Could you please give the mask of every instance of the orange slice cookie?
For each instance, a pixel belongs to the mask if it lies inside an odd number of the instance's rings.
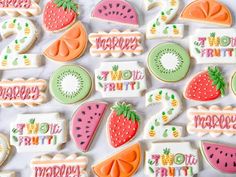
[[[105,160],[94,166],[93,165],[93,170],[95,174],[99,177],[132,177],[139,167],[141,162],[141,148],[140,144],[135,144],[116,154]]]
[[[199,22],[203,22],[225,26],[230,27],[232,24],[232,15],[230,11],[227,6],[221,3],[216,0],[198,0],[194,1],[184,8],[184,9],[181,14],[180,18],[184,20],[194,21]]]
[[[55,61],[64,62],[68,62],[80,57],[84,52],[86,50],[88,38],[87,39],[87,34],[86,30],[84,26],[81,22],[77,22],[68,30],[57,40],[50,45],[44,52],[44,54],[46,57]]]

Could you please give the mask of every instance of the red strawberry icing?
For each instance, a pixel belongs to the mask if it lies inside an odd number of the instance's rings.
[[[58,31],[62,30],[71,25],[75,22],[77,15],[76,11],[75,10],[71,8],[70,9],[63,7],[65,6],[58,7],[58,6],[55,2],[54,4],[54,0],[52,0],[46,4],[44,11],[43,17],[43,21],[45,26],[48,31]]]

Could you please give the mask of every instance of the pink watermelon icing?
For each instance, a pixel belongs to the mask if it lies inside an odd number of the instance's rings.
[[[220,171],[224,173],[232,173],[230,174],[236,173],[236,147],[220,144],[208,142],[202,142],[201,147],[202,145],[202,152],[205,157],[211,166]]]
[[[74,140],[77,146],[80,150],[85,152],[88,151],[90,145],[92,141],[98,127],[105,111],[107,107],[107,103],[101,102],[88,102],[83,104],[77,109],[72,118],[72,128],[71,133]]]
[[[137,13],[135,9],[127,2],[123,0],[102,0],[102,1],[98,3],[92,12],[92,17],[97,19],[104,20],[111,22],[125,24],[136,26],[140,25],[139,24],[138,14]]]

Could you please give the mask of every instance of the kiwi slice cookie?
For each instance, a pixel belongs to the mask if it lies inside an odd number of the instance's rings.
[[[64,104],[70,104],[78,102],[84,99],[90,94],[92,87],[92,79],[87,71],[83,68],[79,66],[71,65],[67,65],[61,67],[54,72],[51,77],[50,80],[49,86],[50,92],[55,99],[60,102]]]
[[[187,51],[181,46],[177,44],[173,43],[164,43],[158,45],[150,51],[147,61],[150,72],[157,78],[165,82],[176,82],[182,80],[187,74],[189,70],[190,64],[190,57]]]

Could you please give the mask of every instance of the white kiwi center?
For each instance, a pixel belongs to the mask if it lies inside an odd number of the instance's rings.
[[[167,53],[163,55],[160,60],[161,63],[164,68],[170,70],[175,70],[178,65],[179,65],[179,61],[177,57],[174,55],[170,53]]]
[[[76,92],[80,89],[80,83],[78,79],[73,75],[68,75],[64,77],[63,78],[61,82],[61,84],[62,90],[68,94],[72,94]]]

